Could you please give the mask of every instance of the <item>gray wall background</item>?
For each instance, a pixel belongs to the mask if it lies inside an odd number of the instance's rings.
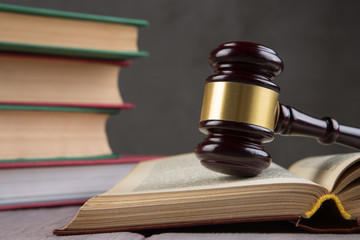
[[[205,137],[197,129],[200,114],[205,78],[213,72],[207,62],[208,53],[222,43],[235,40],[257,42],[273,48],[285,62],[285,68],[283,74],[275,80],[281,88],[280,101],[316,117],[331,116],[344,124],[360,127],[360,85],[359,78],[360,60],[360,28],[360,1],[315,1],[307,0],[297,1],[275,0],[271,1],[261,0],[199,0],[195,1],[155,0],[133,0],[129,1],[113,0],[78,0],[74,1],[48,0],[2,0],[3,3],[19,4],[28,6],[132,18],[146,19],[150,22],[149,26],[140,30],[139,46],[150,53],[150,57],[133,61],[132,67],[121,70],[119,84],[124,99],[137,105],[136,110],[124,111],[109,120],[107,128],[110,143],[114,151],[131,154],[152,154],[171,155],[193,151],[195,145]],[[277,136],[274,141],[266,146],[275,161],[286,167],[296,160],[307,156],[355,151],[341,146],[322,146],[312,139]]]

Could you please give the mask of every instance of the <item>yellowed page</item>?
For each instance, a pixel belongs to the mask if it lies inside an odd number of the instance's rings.
[[[63,47],[82,48],[96,49],[112,51],[138,51],[137,45],[138,31],[137,27],[131,25],[121,24],[117,24],[95,21],[90,21],[75,19],[47,17],[36,15],[5,12],[0,12],[0,25],[1,33],[0,40],[7,42],[57,46]]]
[[[123,102],[118,89],[118,77],[120,66],[113,64],[104,64],[96,62],[86,61],[72,61],[68,59],[56,59],[35,57],[31,57],[4,55],[0,55],[0,101],[4,102],[32,102],[51,103],[94,104],[121,104]]]
[[[214,172],[203,167],[200,162],[193,153],[189,153],[166,158],[160,161],[155,160],[140,163],[126,178],[109,191],[104,195],[114,195],[130,193],[182,191],[188,190],[220,188],[259,185],[264,184],[268,185],[282,183],[301,183],[317,185],[306,179],[301,178],[289,172],[285,169],[273,163],[271,164],[270,168],[266,169],[263,173],[255,177],[249,178],[238,178]]]
[[[343,172],[349,167],[355,163],[360,160],[360,153],[350,153],[348,154],[342,154],[323,156],[306,158],[295,163],[289,168],[289,171],[295,174],[303,177],[321,185],[325,187],[330,192],[332,192],[337,181]]]
[[[1,148],[0,155],[0,160],[24,158],[44,158],[67,157],[82,157],[111,154],[111,149],[107,137],[105,129],[106,120],[110,116],[106,114],[78,112],[44,111],[30,111],[2,110],[0,113],[0,144]]]
[[[326,189],[306,179],[296,176],[280,166],[273,164],[260,175],[250,178],[238,178],[213,172],[203,167],[193,153],[189,153],[152,161],[142,162],[124,179],[108,192],[97,196],[89,200],[79,211],[76,217],[63,229],[68,230],[114,228],[132,226],[140,226],[175,223],[197,222],[201,221],[235,219],[271,216],[300,216],[312,209],[318,198],[326,194]]]

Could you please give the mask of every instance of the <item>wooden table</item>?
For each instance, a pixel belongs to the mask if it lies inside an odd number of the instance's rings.
[[[14,240],[25,239],[48,240],[52,239],[61,240],[65,239],[70,240],[75,240],[84,239],[88,240],[97,239],[103,239],[132,240],[141,240],[145,238],[142,235],[134,233],[116,233],[106,234],[84,235],[65,237],[53,236],[52,231],[57,228],[60,228],[65,225],[71,220],[78,210],[80,206],[71,206],[67,207],[45,208],[8,211],[0,211],[0,240]]]
[[[146,238],[142,235],[137,233],[131,233],[123,232],[103,234],[84,235],[60,237],[52,235],[52,231],[57,228],[61,228],[71,220],[79,208],[79,206],[69,206],[65,207],[46,208],[5,211],[0,211],[0,240],[19,240],[23,239],[46,240],[52,239],[61,240],[78,240],[82,239],[87,240],[101,239],[108,240],[142,240]],[[286,232],[280,233],[262,233],[260,228],[258,232],[236,233],[175,233],[165,233],[157,232],[145,239],[156,240],[219,240],[252,239],[299,239],[303,240],[312,239],[341,239],[345,240],[356,239],[360,239],[360,234],[337,234],[330,234],[290,233]]]

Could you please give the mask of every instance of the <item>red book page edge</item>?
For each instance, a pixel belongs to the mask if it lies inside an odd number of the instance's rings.
[[[154,156],[138,155],[121,155],[121,158],[109,159],[105,159],[83,160],[74,160],[68,159],[70,160],[42,161],[17,162],[0,162],[0,169],[19,168],[42,167],[48,167],[71,166],[75,166],[92,165],[111,164],[134,163],[160,158],[166,156],[158,156],[152,155]]]
[[[65,200],[61,201],[41,202],[28,203],[20,204],[16,204],[12,205],[0,206],[0,211],[13,210],[21,209],[47,207],[67,206],[72,205],[81,205],[85,203],[88,199],[78,199],[74,200]]]
[[[28,106],[36,106],[57,107],[73,107],[88,108],[92,108],[113,109],[120,109],[118,110],[127,109],[131,109],[135,108],[135,105],[131,103],[113,104],[90,104],[70,103],[52,103],[32,102],[10,102],[0,101],[0,105],[7,105]]]

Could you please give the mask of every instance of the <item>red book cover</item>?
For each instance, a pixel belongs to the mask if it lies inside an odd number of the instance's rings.
[[[58,107],[73,108],[77,108],[98,109],[110,109],[119,110],[132,109],[136,106],[132,103],[111,104],[91,104],[71,103],[54,103],[46,102],[48,103],[36,102],[10,102],[0,101],[0,105],[24,106],[45,107]]]
[[[107,156],[102,156],[91,158],[75,158],[41,159],[16,159],[12,160],[0,161],[0,169],[19,168],[27,168],[48,167],[71,166],[93,165],[110,164],[136,163],[139,162],[159,158],[162,156],[150,155],[124,155],[114,154]]]

